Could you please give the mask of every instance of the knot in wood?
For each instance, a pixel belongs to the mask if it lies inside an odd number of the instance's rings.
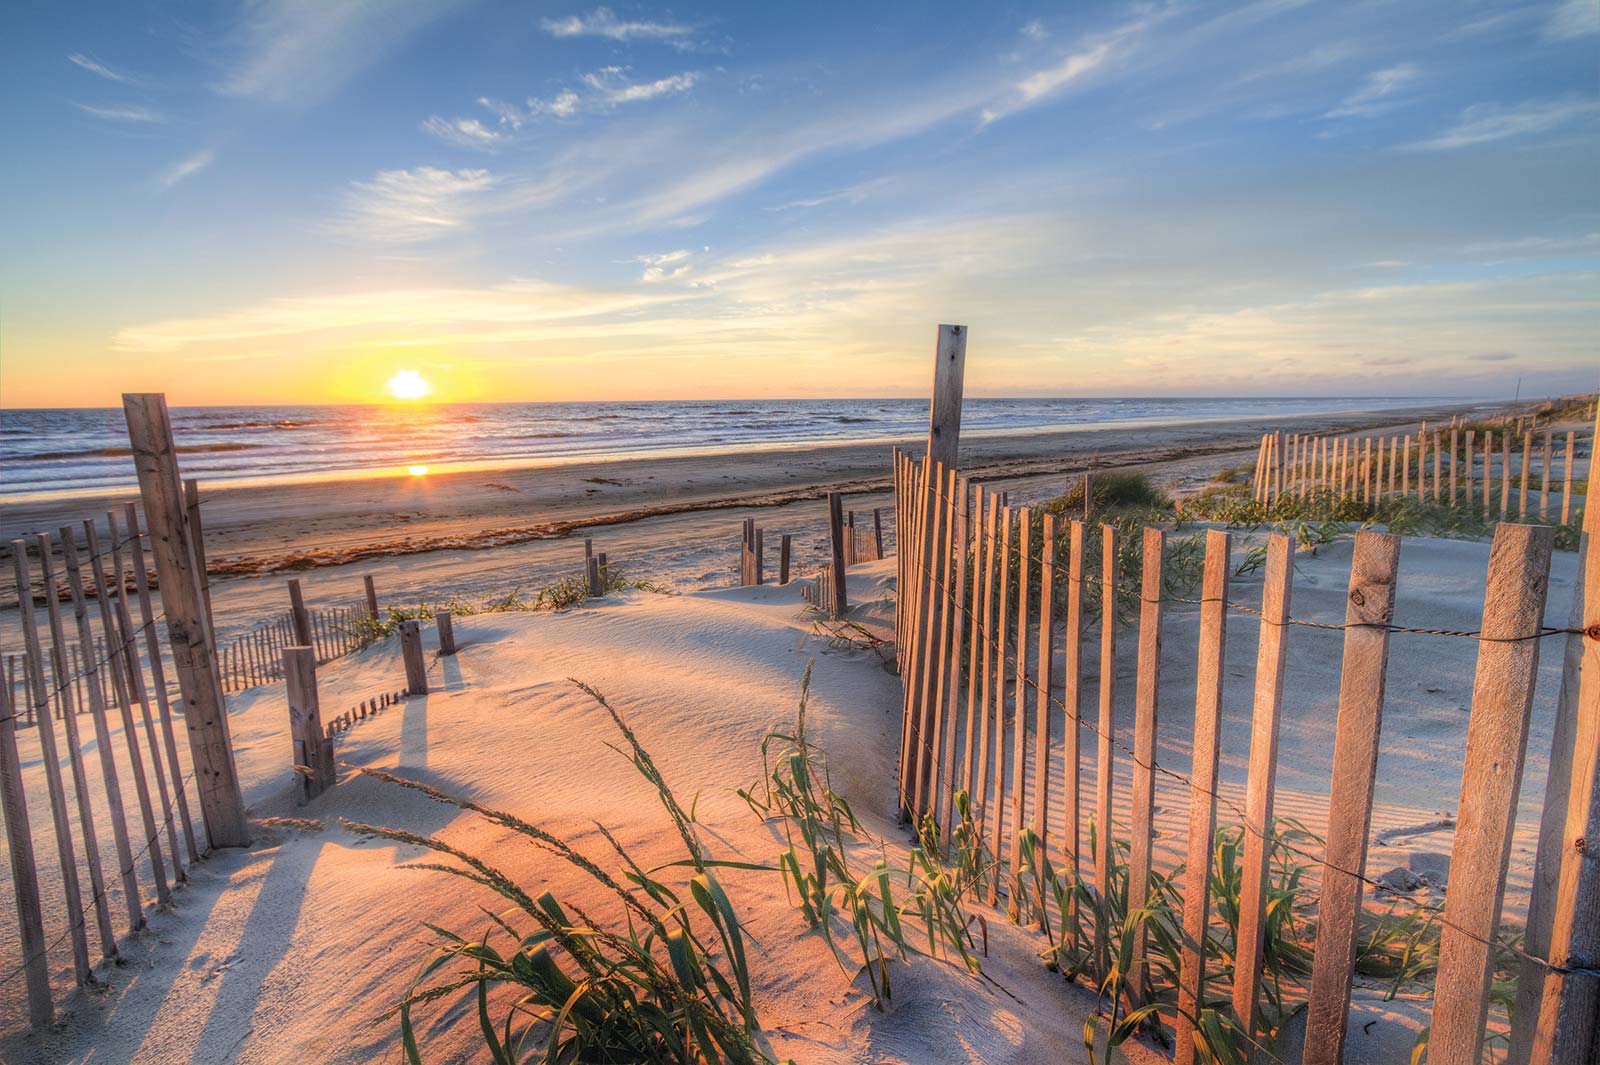
[[[1349,598],[1352,603],[1359,607],[1365,605],[1366,599],[1362,592],[1358,589],[1354,589],[1349,594]]]

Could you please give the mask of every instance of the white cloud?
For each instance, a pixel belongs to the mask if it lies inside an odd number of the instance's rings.
[[[841,201],[856,204],[865,200],[870,192],[891,183],[894,179],[890,177],[882,177],[839,189],[828,191],[812,197],[807,197],[789,201],[766,209],[773,212],[813,208]]]
[[[693,268],[687,261],[694,253],[687,249],[680,249],[665,253],[640,255],[629,261],[644,265],[645,268],[641,275],[641,281],[651,283],[678,279],[690,273]]]
[[[1351,117],[1368,117],[1378,115],[1396,106],[1394,95],[1417,78],[1419,70],[1412,64],[1402,64],[1372,73],[1361,88],[1346,98],[1340,106],[1327,112],[1325,118]]]
[[[1033,19],[1024,25],[1021,31],[1022,35],[1032,40],[1039,41],[1045,40],[1049,35],[1042,22],[1038,19]]]
[[[1566,0],[1553,13],[1546,27],[1545,34],[1547,38],[1558,40],[1568,40],[1600,32],[1600,5],[1593,0]]]
[[[685,72],[647,82],[629,83],[624,80],[625,71],[616,67],[608,67],[598,71],[584,75],[581,80],[594,91],[594,98],[608,105],[645,101],[666,95],[672,95],[690,90],[698,82],[700,75],[696,72]]]
[[[159,181],[165,188],[171,188],[211,165],[215,158],[215,152],[211,149],[203,149],[181,160],[157,176]]]
[[[1143,16],[1105,33],[1084,38],[1075,49],[1065,54],[1056,62],[1035,71],[1014,83],[1003,98],[989,104],[981,113],[981,121],[986,124],[1045,101],[1104,67],[1107,62],[1127,50],[1138,36],[1164,16],[1159,12]]]
[[[363,0],[254,0],[232,38],[237,57],[219,87],[224,94],[257,98],[276,103],[301,103],[323,96],[381,58],[410,35],[467,0],[392,0],[381,4]]]
[[[570,119],[582,114],[606,112],[621,106],[689,92],[702,78],[699,72],[684,72],[649,81],[632,82],[627,79],[628,67],[608,66],[580,76],[578,88],[566,87],[549,98],[529,97],[522,106],[481,96],[479,103],[493,114],[501,125],[515,131],[538,117]]]
[[[144,107],[133,105],[93,105],[77,103],[77,107],[86,113],[99,118],[117,121],[153,124],[162,123],[167,120],[163,116]]]
[[[482,122],[474,118],[461,118],[450,120],[437,116],[432,116],[422,123],[423,130],[448,143],[463,147],[491,150],[505,139],[505,135],[484,126]]]
[[[498,187],[500,180],[485,169],[450,170],[424,166],[419,168],[380,171],[369,181],[353,183],[345,198],[345,211],[331,227],[335,231],[384,243],[410,243],[435,238],[460,230],[488,209],[484,196]]]
[[[1495,104],[1477,104],[1464,109],[1456,125],[1437,136],[1413,145],[1415,149],[1450,150],[1526,135],[1547,132],[1572,123],[1590,120],[1600,114],[1600,102],[1579,97],[1565,97],[1556,99],[1531,101],[1508,107]]]
[[[617,41],[644,40],[664,42],[680,48],[693,47],[693,27],[679,23],[619,19],[609,8],[601,7],[586,15],[571,15],[564,18],[545,18],[540,21],[545,32],[557,38],[600,37]]]
[[[80,53],[71,53],[66,57],[68,61],[104,79],[121,83],[132,83],[133,79],[129,75],[116,71],[93,59]]]

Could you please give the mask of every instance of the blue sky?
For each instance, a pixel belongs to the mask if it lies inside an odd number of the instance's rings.
[[[0,171],[0,403],[108,405],[122,389],[161,388],[183,403],[370,399],[396,367],[418,369],[442,398],[533,399],[921,394],[938,321],[970,325],[968,388],[974,394],[1486,394],[1593,390],[1600,375],[1600,2],[979,5],[589,5],[407,0],[257,0],[251,3],[10,4],[0,42],[7,164]]]

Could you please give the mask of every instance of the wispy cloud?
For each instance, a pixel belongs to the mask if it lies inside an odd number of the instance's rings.
[[[682,49],[694,47],[694,27],[681,23],[658,21],[619,19],[609,8],[599,7],[586,15],[572,15],[562,18],[546,18],[541,20],[541,26],[547,34],[558,38],[599,37],[616,41],[628,41],[639,40],[663,42]]]
[[[537,118],[571,119],[581,114],[603,113],[624,105],[643,102],[688,92],[701,80],[701,73],[693,71],[683,72],[648,81],[630,81],[627,67],[607,66],[580,76],[577,87],[565,87],[548,98],[530,97],[521,105],[511,102],[484,97],[479,99],[479,104],[492,113],[503,128],[515,131]]]
[[[861,203],[875,190],[891,183],[894,179],[889,176],[858,183],[848,187],[828,191],[815,196],[797,199],[766,208],[766,210],[774,212],[814,208],[838,202]]]
[[[671,252],[638,256],[629,261],[646,266],[641,275],[641,281],[651,283],[678,279],[690,273],[694,267],[687,262],[694,253],[687,249],[679,249]]]
[[[1361,88],[1345,98],[1339,106],[1327,112],[1325,117],[1331,118],[1352,117],[1369,117],[1381,114],[1397,106],[1396,94],[1416,80],[1420,71],[1412,64],[1401,64],[1371,74]]]
[[[1556,40],[1570,40],[1600,32],[1600,5],[1593,0],[1567,0],[1556,8],[1545,28],[1545,37]]]
[[[1465,108],[1456,124],[1437,136],[1411,146],[1417,150],[1452,150],[1506,139],[1551,131],[1575,123],[1589,121],[1600,115],[1600,101],[1572,96],[1554,99],[1528,101],[1518,105],[1478,104]]]
[[[467,1],[463,0],[394,0],[380,5],[366,0],[255,0],[233,35],[233,49],[238,55],[219,87],[225,94],[257,98],[276,103],[303,103],[327,94],[378,60],[413,33]]]
[[[92,58],[80,53],[71,53],[66,56],[68,61],[87,71],[107,80],[122,83],[133,83],[133,78],[129,75],[112,69]]]
[[[1137,18],[1106,33],[1092,35],[1081,40],[1054,63],[1036,70],[1016,81],[1003,96],[983,109],[980,120],[986,124],[1051,99],[1069,87],[1086,79],[1131,46],[1140,35],[1164,16],[1159,12]]]
[[[411,243],[432,239],[461,230],[487,209],[484,196],[501,185],[501,180],[485,169],[451,170],[425,166],[416,168],[379,171],[371,180],[354,182],[345,197],[343,214],[330,226],[336,232],[356,236],[381,243]]]
[[[151,124],[165,123],[165,117],[145,107],[134,105],[91,105],[77,102],[77,107],[84,112],[95,117],[115,121]]]
[[[179,161],[158,175],[158,180],[162,186],[169,189],[184,181],[208,167],[215,161],[215,150],[207,148],[199,151]]]
[[[487,128],[480,120],[473,118],[460,118],[448,120],[438,116],[432,116],[422,123],[422,129],[445,142],[461,147],[492,150],[504,141],[506,134]]]

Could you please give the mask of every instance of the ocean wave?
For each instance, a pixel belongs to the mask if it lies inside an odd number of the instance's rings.
[[[86,458],[112,458],[131,457],[133,451],[127,447],[109,447],[102,448],[47,452],[17,457],[31,461],[55,461]],[[199,444],[177,445],[175,450],[179,454],[196,454],[234,452],[255,449],[267,445],[238,443],[217,443],[213,444]]]

